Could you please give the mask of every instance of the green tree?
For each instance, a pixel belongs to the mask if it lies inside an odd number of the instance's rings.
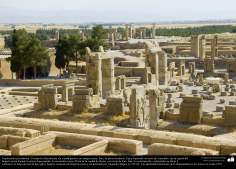
[[[65,39],[60,39],[57,45],[56,46],[56,52],[55,65],[59,70],[60,68],[60,77],[61,75],[61,70],[65,68],[66,66],[66,52],[65,43],[66,43]]]
[[[70,60],[74,60],[76,63],[76,67],[78,66],[78,62],[80,58],[80,53],[82,49],[81,48],[81,38],[79,34],[74,34],[70,36],[69,35],[68,42],[68,46],[67,44],[68,49],[67,50],[67,54],[70,59]]]
[[[11,65],[11,71],[14,72],[19,73],[23,68],[23,77],[25,80],[25,75],[26,69],[30,64],[29,60],[29,56],[26,49],[28,46],[30,41],[30,37],[28,33],[27,33],[25,29],[21,29],[19,30],[15,30],[13,31],[12,40],[12,45],[11,47],[12,55],[8,60],[10,61]]]
[[[33,67],[34,73],[34,78],[37,78],[37,66],[41,66],[46,65],[49,58],[48,50],[44,47],[39,39],[34,35],[32,35],[29,43],[27,47],[26,48],[27,55],[29,60],[29,66],[32,67]]]

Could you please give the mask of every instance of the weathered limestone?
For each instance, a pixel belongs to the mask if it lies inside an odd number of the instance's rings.
[[[156,129],[160,117],[160,113],[164,111],[164,103],[165,99],[163,95],[163,93],[161,93],[157,90],[153,89],[149,89],[151,90],[148,90],[149,101],[150,111],[150,128],[152,129]]]
[[[102,95],[102,76],[101,65],[102,67],[101,53],[91,53],[90,49],[88,48],[86,48],[86,64],[87,80],[87,84],[88,88],[92,88],[95,95],[103,96]]]
[[[165,52],[161,51],[162,52],[158,52],[159,60],[159,65],[158,63],[159,71],[159,84],[164,85],[168,84],[167,83],[167,54]]]
[[[227,68],[227,72],[230,74],[236,75],[236,59],[227,59],[226,62]]]
[[[75,91],[75,95],[73,96],[72,105],[72,111],[73,113],[77,113],[88,112],[88,109],[93,106],[91,105],[93,104],[92,102],[93,92],[92,88],[88,88],[90,89],[76,89]]]
[[[204,35],[202,35],[199,42],[200,43],[199,48],[200,52],[199,50],[199,58],[203,60],[204,58],[205,60],[206,52],[206,40]]]
[[[168,70],[169,68],[170,75],[170,79],[174,79],[175,75],[175,62],[171,62],[169,65]]]
[[[155,39],[156,33],[156,26],[157,25],[153,24],[151,35],[151,38],[154,39]]]
[[[185,74],[185,62],[184,61],[180,62],[180,63],[178,71],[178,75],[180,76],[184,76]]]
[[[194,75],[196,71],[196,67],[195,62],[189,62],[189,71],[190,75]]]
[[[155,130],[147,130],[122,128],[111,126],[98,126],[94,124],[90,124],[67,122],[57,121],[41,119],[23,118],[17,117],[7,117],[5,118],[0,118],[0,122],[2,126],[10,126],[14,127],[23,128],[37,129],[43,125],[47,125],[51,131],[57,131],[81,134],[94,135],[98,135],[116,138],[133,138],[144,142],[147,144],[156,143],[160,143],[171,144],[185,146],[189,146],[197,148],[201,148],[213,150],[220,151],[220,154],[230,154],[236,152],[236,145],[235,140],[230,138],[228,139],[217,138],[211,137],[201,136],[193,134],[174,132],[163,131]],[[122,130],[122,134],[118,135]]]
[[[126,112],[124,110],[124,98],[121,96],[111,96],[107,98],[107,108],[106,112],[110,115],[124,114],[122,113]]]
[[[166,56],[161,50],[161,49],[157,43],[146,42],[145,44],[146,46],[145,53],[146,51],[146,59],[145,61],[146,67],[150,67],[151,69],[151,73],[155,75],[155,83],[158,88],[159,82],[159,65],[166,62],[165,58]],[[166,80],[163,78],[163,74],[165,71],[165,67],[163,71],[163,67],[161,68],[162,74],[162,81],[163,79]],[[161,63],[158,62],[160,62],[159,55],[161,55],[162,56]]]
[[[204,63],[204,73],[214,73],[215,69],[214,59],[210,58],[205,58]]]
[[[203,59],[205,58],[206,52],[206,40],[204,35],[200,36],[202,35],[195,35],[197,36],[192,36],[191,41],[191,55],[198,58]]]
[[[199,57],[199,36],[192,36],[191,39],[191,54],[195,57]]]
[[[113,94],[113,93],[115,89],[115,85],[114,70],[114,59],[111,57],[106,58],[102,59],[102,68],[101,66],[102,70],[102,94],[103,98],[105,98],[112,94]]]
[[[40,136],[40,137],[29,140],[22,143],[20,143],[16,144],[11,147],[11,154],[14,155],[30,155],[36,153],[38,151],[49,148],[54,142],[55,140],[55,135],[50,134],[46,134],[48,135]]]
[[[62,100],[63,102],[67,102],[72,100],[72,97],[74,93],[74,86],[75,86],[74,82],[66,82],[63,84],[62,95]]]
[[[183,101],[180,106],[180,120],[184,122],[193,123],[201,123],[202,111],[202,103],[203,101],[201,97],[197,97],[185,96],[184,98],[183,96]]]
[[[127,25],[125,25],[125,40],[128,41],[129,39],[129,26]]]
[[[131,126],[135,127],[146,128],[150,128],[150,116],[147,104],[146,93],[146,91],[144,87],[142,86],[134,86],[136,87],[132,88],[130,99],[130,120]]]
[[[224,125],[229,126],[235,126],[236,124],[236,106],[226,106],[224,111],[223,114],[224,121]]]
[[[38,101],[39,103],[41,108],[43,109],[56,108],[56,106],[58,102],[57,92],[57,88],[52,85],[43,85],[41,89],[38,94]]]
[[[194,148],[185,146],[172,145],[168,144],[155,143],[155,144],[150,145],[148,149],[148,155],[186,155],[184,156],[191,155],[219,155],[219,152],[207,149],[198,148]]]
[[[218,57],[218,36],[217,35],[215,36],[214,37],[211,41],[211,58],[213,59],[217,57]]]
[[[126,88],[126,76],[122,75],[117,77],[116,76],[115,89],[116,90],[122,90]]]

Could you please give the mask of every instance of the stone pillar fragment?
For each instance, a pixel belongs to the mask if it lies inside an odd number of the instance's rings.
[[[160,116],[160,114],[163,110],[164,112],[164,103],[165,99],[164,97],[158,90],[154,89],[149,89],[151,90],[148,90],[149,101],[150,111],[150,129],[156,129],[157,125],[158,127],[158,123]]]
[[[76,89],[75,91],[75,95],[73,96],[72,103],[72,111],[73,113],[77,113],[88,112],[89,108],[92,107],[92,100],[93,92],[92,88],[88,88],[90,89]]]
[[[183,96],[183,101],[180,106],[180,119],[182,122],[193,123],[197,123],[197,124],[201,123],[202,113],[203,99],[200,97],[185,96],[184,98]]]
[[[102,52],[93,54],[88,52],[86,53],[88,53],[86,57],[86,63],[87,81],[87,87],[93,89],[95,95],[101,96],[102,94],[102,73],[101,68],[102,64],[101,57],[101,53]]]
[[[56,108],[57,102],[58,104],[57,92],[57,88],[52,85],[44,85],[46,86],[42,86],[42,87],[38,94],[38,101],[40,105],[41,108],[44,109]]]
[[[109,96],[107,99],[107,108],[106,112],[110,115],[114,115],[123,114],[124,112],[124,100],[122,96]]]
[[[150,115],[149,108],[147,104],[146,93],[145,88],[142,86],[136,86],[134,89],[133,87],[131,91],[130,102],[130,120],[131,126],[140,128],[144,128],[149,129],[150,127]]]
[[[113,93],[115,89],[115,85],[114,68],[114,59],[111,57],[107,58],[102,59],[102,94],[103,98],[105,98]]]

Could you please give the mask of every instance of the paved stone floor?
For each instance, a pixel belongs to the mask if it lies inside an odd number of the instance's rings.
[[[0,110],[8,109],[13,108],[18,106],[32,103],[32,104],[37,101],[37,97],[33,96],[18,96],[14,95],[0,94]]]

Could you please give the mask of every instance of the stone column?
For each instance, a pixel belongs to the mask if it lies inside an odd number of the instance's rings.
[[[156,25],[154,24],[152,28],[152,37],[151,38],[155,39],[156,33]]]
[[[131,25],[129,28],[129,35],[130,39],[133,39],[133,29]]]
[[[158,64],[159,68],[159,84],[164,85],[168,84],[167,83],[167,54],[165,52],[161,51],[162,52],[158,52],[159,60],[159,66]]]
[[[192,75],[196,74],[195,73],[196,65],[195,67],[195,62],[189,62],[189,73]]]
[[[179,66],[178,75],[180,76],[184,76],[185,74],[185,62],[183,61],[181,61]]]
[[[214,61],[214,58],[218,57],[218,36],[217,35],[215,36],[214,37],[211,42],[211,57]]]
[[[192,56],[197,57],[199,57],[199,36],[192,36],[191,41],[191,52]]]
[[[205,50],[206,46],[206,40],[204,34],[200,39],[200,44],[199,48],[200,52],[199,50],[199,55],[200,59],[203,59],[201,60],[205,59],[206,53],[206,48]]]
[[[93,106],[92,105],[91,98],[93,94],[93,90],[90,88],[88,89],[76,89],[75,91],[75,95],[73,96],[72,103],[72,111],[73,113],[77,113],[88,112],[89,108]]]
[[[175,73],[175,62],[171,62],[169,65],[170,77],[170,79],[173,79],[175,76],[174,71]]]
[[[107,99],[107,108],[106,112],[110,115],[114,116],[115,115],[122,114],[126,113],[124,111],[124,100],[122,96],[109,96]]]
[[[52,85],[43,85],[41,89],[38,94],[38,101],[40,105],[41,108],[43,109],[47,109],[56,108],[57,102],[58,104],[57,92],[57,88]]]
[[[135,87],[131,89],[130,104],[130,120],[131,126],[140,128],[144,128],[149,129],[150,127],[150,113],[148,105],[147,107],[146,96],[146,91],[144,87],[142,86],[135,86]]]
[[[88,87],[93,89],[95,95],[97,95],[101,96],[102,94],[102,77],[101,64],[102,66],[101,57],[101,53],[96,53],[94,54],[90,53],[90,57],[89,55],[86,63],[87,81],[87,85]]]
[[[125,27],[125,40],[128,41],[129,39],[129,28],[127,24]]]
[[[108,58],[106,58],[102,59],[102,94],[103,98],[105,98],[113,93],[115,89],[115,85],[114,68],[114,58],[110,57]]]
[[[158,91],[154,89],[150,89],[148,92],[149,98],[150,114],[150,129],[156,129],[156,127],[157,127],[160,116],[160,110],[158,97],[159,95]]]
[[[114,33],[111,33],[111,41],[112,47],[115,47],[115,40]]]
[[[204,73],[214,73],[214,65],[215,67],[214,63],[214,59],[210,58],[205,58],[204,63]]]
[[[201,97],[197,97],[185,96],[184,98],[183,96],[183,101],[180,106],[180,120],[184,122],[193,123],[201,123],[202,113],[202,109],[203,99]]]

